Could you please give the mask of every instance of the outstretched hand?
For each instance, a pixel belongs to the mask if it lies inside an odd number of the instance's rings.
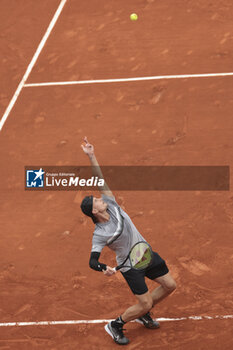
[[[84,144],[81,144],[81,146],[85,154],[87,154],[89,156],[93,156],[94,154],[94,146],[88,142],[87,137],[85,137],[84,140]]]

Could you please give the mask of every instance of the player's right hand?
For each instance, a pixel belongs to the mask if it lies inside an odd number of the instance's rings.
[[[111,267],[107,266],[106,270],[103,270],[103,273],[107,276],[111,276],[116,273],[115,269]]]

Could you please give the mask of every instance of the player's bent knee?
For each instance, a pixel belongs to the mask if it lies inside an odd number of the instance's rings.
[[[141,301],[140,304],[142,308],[143,312],[145,312],[145,313],[149,311],[153,306],[153,302],[152,298],[148,298],[148,299]]]
[[[159,282],[163,287],[166,291],[166,292],[170,294],[171,293],[176,289],[176,284],[175,280],[171,277],[169,275],[169,277],[162,280],[162,281],[160,280]]]
[[[171,279],[173,280],[169,281],[169,282],[166,286],[167,289],[169,293],[171,293],[175,290],[177,286],[175,280]]]
[[[151,310],[152,306],[153,308],[153,303],[149,302],[147,303],[143,303],[142,306],[142,310],[145,314],[146,313]]]

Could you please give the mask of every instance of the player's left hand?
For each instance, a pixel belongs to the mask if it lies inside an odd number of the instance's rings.
[[[94,146],[88,142],[87,137],[85,137],[84,140],[84,144],[81,144],[81,146],[84,152],[85,153],[89,156],[92,157],[94,154]]]

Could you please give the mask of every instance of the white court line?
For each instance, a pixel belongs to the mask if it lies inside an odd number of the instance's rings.
[[[152,76],[140,77],[130,78],[108,79],[93,80],[73,81],[55,82],[33,83],[25,84],[24,87],[38,87],[49,86],[70,85],[92,84],[103,83],[112,83],[123,82],[144,81],[153,80],[174,79],[199,78],[212,77],[220,77],[233,76],[233,72],[229,72],[227,73],[216,73],[196,74],[174,75]]]
[[[16,322],[4,323],[0,323],[0,327],[24,326],[39,326],[43,325],[47,326],[54,325],[65,325],[86,324],[94,324],[107,323],[111,321],[113,321],[113,319],[100,319],[98,320],[78,320],[56,321],[49,321],[27,322]],[[214,316],[192,316],[177,318],[156,318],[157,321],[162,322],[180,321],[187,320],[204,320],[225,319],[233,319],[233,315],[218,315]],[[133,322],[137,322],[135,321],[130,321]]]
[[[39,45],[30,63],[27,68],[25,73],[14,94],[6,110],[5,111],[3,116],[0,122],[0,132],[3,127],[3,126],[9,115],[20,93],[24,86],[25,82],[28,78],[40,54],[56,22],[67,0],[62,0],[51,21]]]

